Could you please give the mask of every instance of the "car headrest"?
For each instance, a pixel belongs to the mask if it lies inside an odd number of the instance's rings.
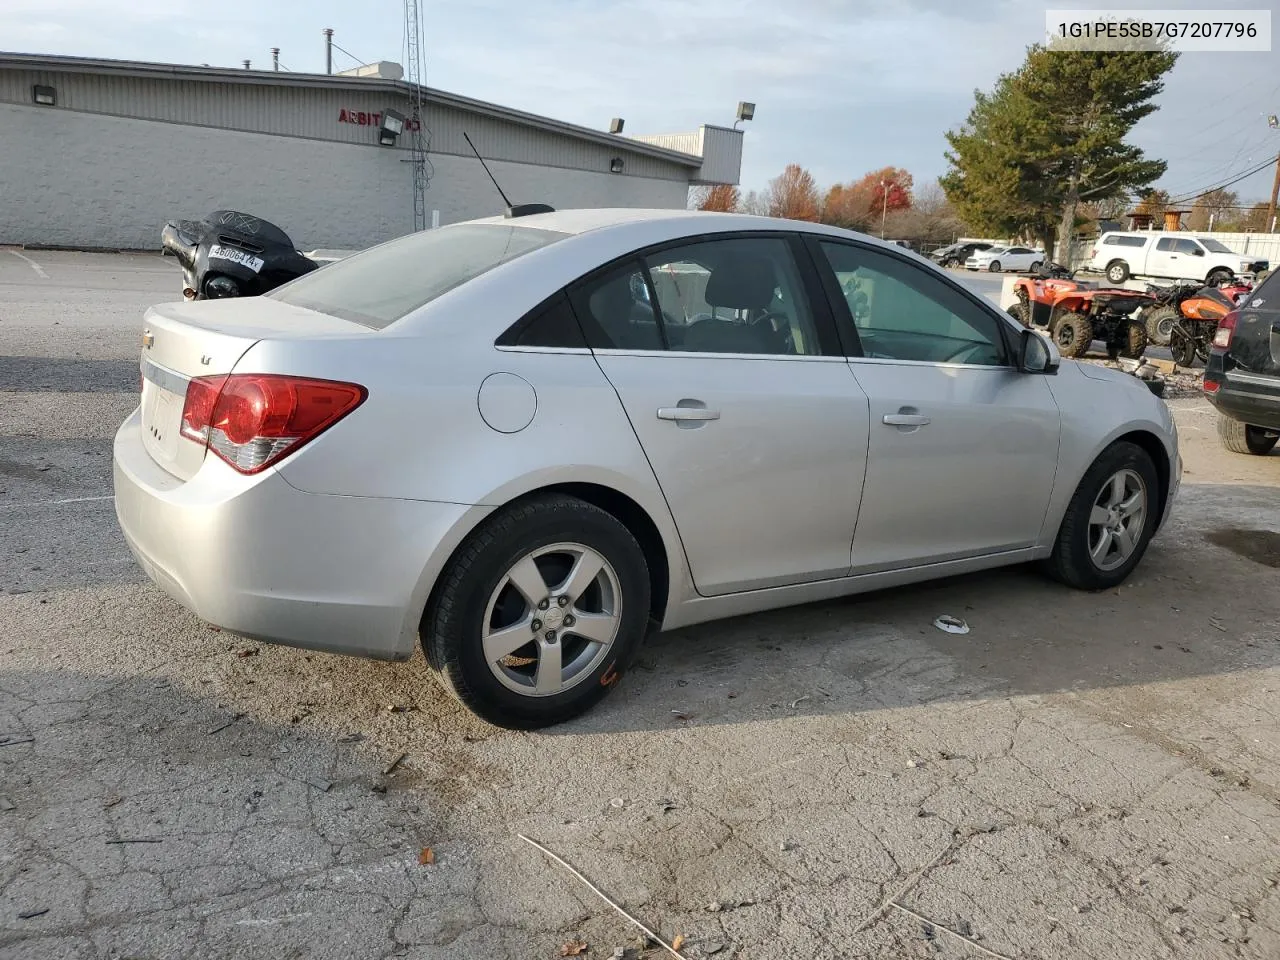
[[[765,309],[773,299],[777,284],[773,261],[763,256],[735,256],[716,266],[710,272],[704,295],[705,302],[713,307],[723,307],[731,309]]]

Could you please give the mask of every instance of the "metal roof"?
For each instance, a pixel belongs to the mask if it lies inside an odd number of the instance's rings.
[[[286,86],[300,88],[346,89],[362,91],[381,89],[409,95],[410,83],[382,78],[256,70],[51,55],[29,54],[0,51],[0,67],[93,74],[107,74],[146,78],[216,82],[260,86]],[[560,121],[430,87],[422,86],[423,98],[429,102],[486,115],[546,131],[587,141],[693,168],[701,167],[703,160],[699,156],[652,145],[639,140]]]

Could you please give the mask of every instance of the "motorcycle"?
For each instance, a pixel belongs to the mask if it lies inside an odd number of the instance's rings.
[[[183,270],[183,296],[186,301],[260,295],[320,267],[320,263],[297,250],[286,233],[274,224],[249,214],[219,209],[200,221],[170,220],[161,231],[162,255],[175,257]]]
[[[1164,289],[1148,288],[1157,299],[1157,304],[1145,312],[1143,319],[1149,335],[1154,340],[1162,339],[1169,345],[1175,364],[1191,368],[1197,356],[1207,360],[1214,335],[1220,320],[1237,307],[1238,302],[1252,290],[1252,286],[1239,280],[1228,286],[1181,282]]]

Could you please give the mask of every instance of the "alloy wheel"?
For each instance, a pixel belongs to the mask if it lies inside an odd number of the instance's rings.
[[[507,688],[524,696],[543,697],[564,693],[591,675],[615,643],[621,621],[621,591],[617,574],[602,554],[582,544],[567,542],[544,546],[522,557],[503,575],[487,603],[481,634],[484,658],[494,676]]]
[[[1134,470],[1126,468],[1115,473],[1103,485],[1096,498],[1089,517],[1088,546],[1092,562],[1099,570],[1108,571],[1119,567],[1130,558],[1140,543],[1146,519],[1148,495],[1146,486],[1141,476]]]

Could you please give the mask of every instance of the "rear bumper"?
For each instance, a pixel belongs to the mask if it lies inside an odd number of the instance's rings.
[[[1205,374],[1205,384],[1210,385],[1216,383],[1220,385],[1216,391],[1205,391],[1206,397],[1219,412],[1234,420],[1270,429],[1280,429],[1280,377],[1249,373],[1238,369],[1224,372],[1221,355],[1216,350],[1211,353]]]
[[[244,478],[213,456],[185,483],[158,467],[143,447],[138,411],[120,429],[114,441],[113,466],[117,518],[128,545],[144,570],[163,590],[205,620],[231,632],[266,641],[382,659],[406,659],[414,650],[419,619],[432,583],[459,540],[489,508],[425,501],[321,495],[297,491],[274,470]]]

